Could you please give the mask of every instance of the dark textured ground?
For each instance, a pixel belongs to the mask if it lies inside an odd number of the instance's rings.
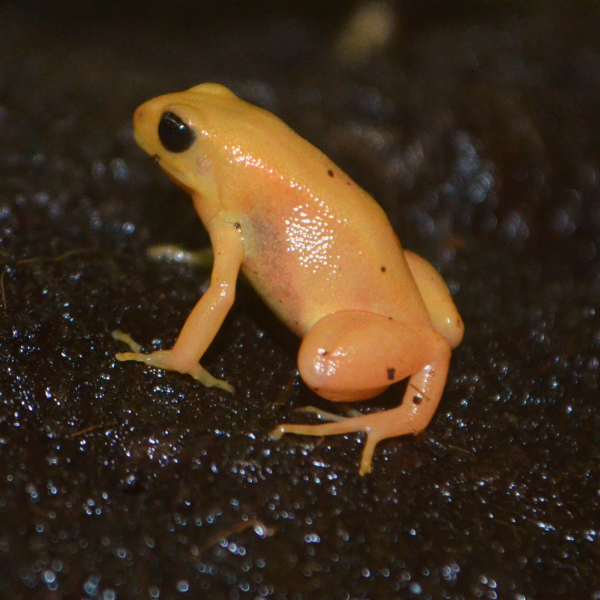
[[[143,6],[101,12],[88,2],[80,12],[39,11],[19,5],[0,4],[0,255],[2,260],[0,328],[0,599],[250,598],[305,599],[600,599],[600,468],[598,375],[600,340],[600,19],[589,3],[569,3],[564,10],[544,7],[516,12],[421,11],[415,2],[401,17],[400,35],[383,56],[354,70],[344,69],[331,54],[332,39],[343,20],[341,3],[282,7],[275,13],[248,2],[202,12],[195,3],[144,16]],[[266,434],[278,421],[299,419],[293,408],[321,402],[302,385],[294,369],[297,341],[274,320],[250,290],[244,289],[204,364],[237,387],[236,395],[203,388],[188,378],[113,360],[120,347],[109,335],[117,326],[135,335],[147,348],[171,346],[207,275],[189,266],[152,264],[144,257],[147,246],[167,241],[198,248],[208,241],[187,199],[131,141],[130,117],[136,105],[158,94],[186,88],[203,81],[217,81],[274,112],[327,153],[382,203],[405,245],[432,260],[449,283],[466,324],[466,339],[454,354],[446,392],[432,425],[419,437],[389,440],[378,447],[371,477],[356,475],[363,438],[357,434],[319,440],[290,436],[271,442]],[[400,389],[392,389],[377,405],[398,403]]]

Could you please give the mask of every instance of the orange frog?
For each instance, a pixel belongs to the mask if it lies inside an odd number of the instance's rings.
[[[317,394],[333,402],[370,399],[406,377],[410,377],[402,403],[397,408],[317,425],[281,424],[272,433],[274,438],[286,433],[320,436],[364,431],[367,435],[359,473],[370,473],[374,448],[381,439],[420,432],[428,425],[437,407],[445,385],[451,353],[463,338],[463,324],[442,278],[427,261],[402,248],[382,208],[330,160],[271,113],[243,101],[222,85],[206,83],[186,91],[157,97],[140,106],[134,115],[135,140],[177,184],[190,193],[196,210],[210,236],[215,256],[210,286],[189,315],[173,348],[148,354],[129,352],[117,354],[119,360],[136,360],[155,367],[187,373],[205,385],[234,391],[229,384],[210,375],[199,363],[233,303],[240,269],[274,313],[302,340],[298,357],[298,369],[305,383]]]

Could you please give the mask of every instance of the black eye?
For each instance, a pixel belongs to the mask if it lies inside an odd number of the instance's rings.
[[[172,112],[165,112],[162,116],[158,128],[158,135],[161,142],[165,149],[173,153],[180,153],[190,149],[196,138],[196,132],[190,127],[176,114]]]

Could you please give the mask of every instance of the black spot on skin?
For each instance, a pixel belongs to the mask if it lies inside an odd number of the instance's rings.
[[[234,226],[234,228],[237,229],[235,230],[240,229],[241,225],[239,223],[235,223]]]
[[[334,173],[333,170],[329,169],[328,171],[328,175],[331,177],[334,177]]]
[[[387,371],[387,376],[389,380],[394,380],[395,378],[395,368],[388,368]]]
[[[389,316],[388,319],[389,320],[393,320],[393,317]]]
[[[384,266],[381,267],[381,272],[384,273],[386,272],[386,267]]]
[[[416,395],[413,398],[413,402],[415,405],[419,405],[422,401],[424,399],[420,396]]]
[[[350,186],[352,185],[351,182],[347,182],[347,185]]]

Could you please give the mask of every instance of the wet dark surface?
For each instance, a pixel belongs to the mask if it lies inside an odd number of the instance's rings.
[[[343,17],[324,5],[319,15],[295,6],[273,13],[229,4],[230,11],[163,13],[143,17],[139,11],[40,12],[8,4],[0,6],[0,246],[2,265],[0,318],[0,598],[285,598],[289,599],[462,598],[600,598],[600,500],[598,374],[600,339],[600,65],[599,16],[585,3],[513,13],[453,14],[438,18],[414,8],[401,18],[400,34],[383,56],[350,70],[339,64],[330,50]],[[329,155],[383,204],[405,245],[433,261],[447,280],[466,324],[466,339],[454,353],[446,393],[431,425],[420,437],[386,440],[376,451],[373,475],[362,478],[356,474],[364,437],[353,435],[316,439],[288,436],[275,443],[266,435],[277,422],[299,420],[293,409],[312,403],[331,410],[302,385],[294,369],[298,344],[245,286],[203,364],[236,386],[236,395],[203,388],[187,377],[114,361],[113,328],[127,330],[149,349],[170,346],[208,279],[192,266],[150,263],[145,253],[149,245],[170,242],[197,249],[208,242],[188,200],[132,142],[130,120],[135,106],[156,95],[189,87],[203,81],[223,82],[248,100],[272,110]],[[391,389],[375,406],[397,404],[402,389]]]

